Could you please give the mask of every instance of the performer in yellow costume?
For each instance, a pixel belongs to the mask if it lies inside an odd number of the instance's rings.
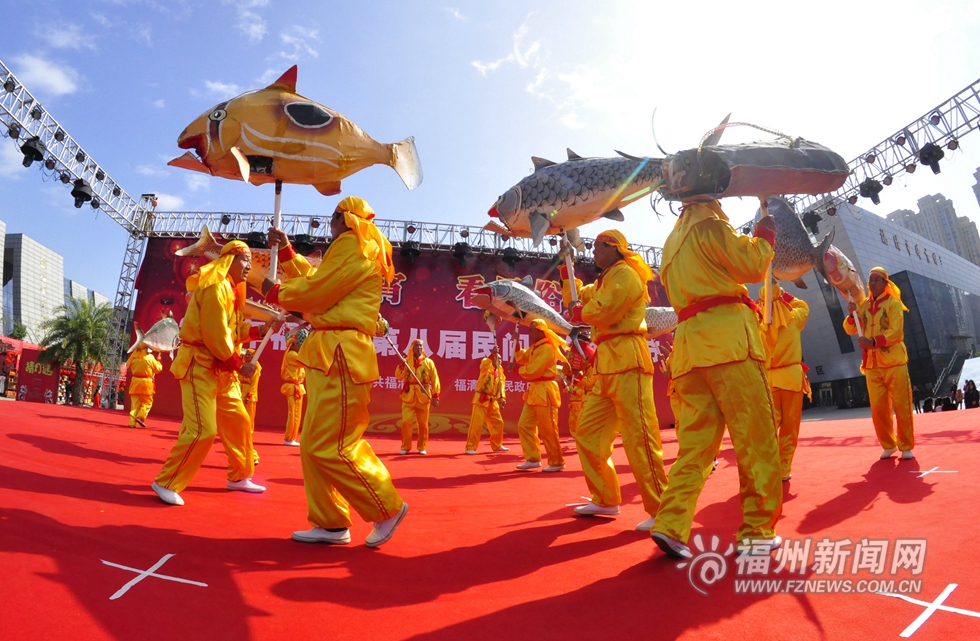
[[[130,378],[129,393],[131,407],[129,427],[134,428],[138,425],[144,428],[146,427],[145,421],[151,409],[155,392],[155,375],[162,371],[162,365],[154,356],[151,349],[144,345],[134,351],[127,360],[127,370]]]
[[[380,378],[373,337],[388,330],[379,315],[383,283],[390,282],[394,275],[390,244],[373,223],[374,212],[364,199],[347,197],[338,204],[330,223],[333,240],[317,270],[290,248],[285,232],[269,229],[269,243],[280,245],[280,261],[289,280],[268,290],[267,300],[301,313],[314,328],[300,350],[299,361],[306,367],[308,399],[300,450],[311,530],[294,532],[292,538],[301,542],[343,544],[350,543],[350,507],[375,526],[365,540],[368,547],[377,547],[389,540],[409,509],[399,495],[385,466],[362,437],[370,422],[369,403],[373,382]]]
[[[663,247],[660,276],[679,319],[670,363],[674,386],[678,456],[670,471],[670,483],[657,516],[652,539],[670,556],[691,558],[687,545],[698,497],[721,445],[726,425],[732,438],[738,468],[743,521],[738,530],[738,539],[752,539],[774,547],[782,541],[774,533],[782,502],[778,451],[770,390],[765,371],[766,354],[755,305],[743,283],[762,281],[773,255],[774,225],[768,216],[757,225],[754,239],[736,233],[717,202],[686,205]]]
[[[495,345],[492,349],[489,357],[481,360],[480,371],[472,401],[472,409],[465,449],[466,454],[475,455],[482,436],[484,424],[488,424],[489,428],[491,448],[494,452],[510,450],[503,445],[504,423],[501,414],[501,406],[506,403],[505,377],[500,355],[499,347]]]
[[[530,323],[529,332],[531,346],[527,349],[518,349],[515,353],[515,360],[519,367],[519,374],[530,383],[523,396],[524,406],[518,421],[518,429],[525,461],[516,468],[523,470],[541,468],[541,456],[539,434],[544,443],[548,458],[548,465],[543,472],[558,472],[564,469],[565,462],[559,439],[558,424],[558,414],[561,403],[559,387],[557,381],[559,363],[569,365],[564,353],[565,341],[551,330],[542,319],[535,319]],[[519,326],[515,325],[513,342],[518,343]]]
[[[850,336],[859,333],[853,317],[856,312],[861,324],[862,334],[858,339],[858,345],[862,350],[861,371],[865,374],[876,435],[883,449],[880,459],[889,458],[899,449],[903,459],[912,459],[914,444],[912,394],[907,365],[908,359],[904,338],[904,312],[909,311],[902,302],[900,289],[891,281],[883,268],[876,267],[871,270],[868,280],[869,297],[859,305],[849,303],[850,316],[844,321],[844,329]],[[892,418],[893,410],[895,417],[894,425]]]
[[[266,489],[250,481],[254,469],[250,419],[242,400],[238,373],[248,376],[254,375],[255,365],[241,360],[241,345],[276,327],[276,323],[264,326],[262,330],[245,322],[243,314],[246,294],[246,278],[251,266],[251,252],[242,241],[232,241],[223,246],[219,257],[202,268],[195,278],[188,280],[188,290],[193,292],[180,331],[181,345],[169,370],[180,383],[183,418],[177,442],[151,487],[164,502],[175,505],[184,505],[179,493],[188,485],[207,455],[216,435],[220,436],[228,458],[227,489],[261,493]]]
[[[288,339],[281,366],[281,377],[283,382],[280,391],[286,398],[288,410],[284,439],[284,444],[288,446],[300,446],[299,438],[303,407],[303,396],[307,393],[304,384],[306,377],[306,370],[299,361],[298,355],[301,343],[297,335]]]
[[[403,383],[403,392],[399,395],[402,402],[402,442],[399,454],[404,455],[411,451],[412,445],[413,426],[417,424],[418,436],[417,444],[419,454],[426,455],[428,443],[430,405],[439,405],[441,386],[437,370],[433,361],[425,355],[423,341],[417,337],[410,345],[406,357],[408,368],[403,364],[396,366],[395,376]]]
[[[240,385],[244,404],[249,416],[251,429],[250,432],[254,437],[255,419],[258,396],[258,387],[262,369],[261,364],[256,362],[255,372],[250,376],[244,376],[239,372]],[[244,362],[251,362],[255,353],[255,349],[249,348],[245,350]],[[253,437],[253,461],[254,465],[258,465],[259,461],[259,456],[255,447]]]
[[[782,482],[789,481],[792,475],[792,463],[798,442],[804,394],[811,397],[810,385],[806,375],[807,368],[802,362],[801,334],[809,317],[809,307],[807,303],[780,289],[778,284],[773,284],[773,302],[772,324],[762,324],[762,332],[767,355],[767,372],[771,390],[780,461]],[[766,303],[761,296],[757,303],[760,307]]]
[[[639,255],[629,249],[625,236],[617,230],[609,230],[597,235],[594,247],[594,260],[602,273],[595,283],[584,287],[562,270],[565,305],[571,304],[571,284],[578,288],[580,304],[570,309],[572,325],[585,323],[593,327],[592,335],[597,345],[594,364],[596,380],[590,393],[586,396],[574,435],[591,499],[588,504],[574,508],[581,515],[614,515],[620,512],[621,494],[619,480],[612,458],[614,440],[619,434],[641,496],[644,509],[650,517],[635,526],[638,531],[650,531],[667,484],[659,426],[654,400],[654,367],[646,337],[645,311],[649,301],[648,282],[654,278],[652,270]]]

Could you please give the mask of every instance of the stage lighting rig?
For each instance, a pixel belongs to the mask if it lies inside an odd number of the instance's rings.
[[[315,247],[314,244],[314,236],[307,234],[298,234],[293,238],[292,245],[296,252],[305,256],[306,256],[313,252]]]
[[[21,151],[24,156],[23,163],[23,167],[30,167],[34,162],[43,160],[46,149],[45,145],[41,142],[39,137],[35,136],[27,139],[21,147]]]
[[[922,163],[930,166],[934,174],[940,174],[940,168],[939,161],[943,159],[945,154],[941,147],[929,142],[922,146],[918,154],[919,158]]]
[[[421,255],[421,245],[416,241],[407,241],[401,244],[400,255],[405,258],[409,265],[414,264],[414,260]]]
[[[860,196],[864,198],[869,198],[876,205],[880,204],[879,194],[883,188],[882,184],[878,181],[868,177],[860,186],[859,189]]]
[[[466,259],[472,255],[472,250],[470,245],[465,242],[458,242],[453,245],[452,252],[453,257],[457,259],[461,267],[465,267]]]
[[[509,266],[510,271],[514,270],[517,263],[524,259],[520,251],[512,247],[507,247],[503,252],[502,260]]]
[[[266,232],[253,231],[246,234],[245,242],[251,249],[262,249],[268,247],[268,240]]]
[[[74,186],[71,192],[71,195],[74,199],[74,208],[81,208],[82,204],[92,200],[93,196],[92,188],[88,182],[83,179],[78,179],[74,181]]]

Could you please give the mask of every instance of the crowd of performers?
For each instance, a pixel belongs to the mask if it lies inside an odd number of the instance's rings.
[[[573,350],[540,319],[529,324],[530,347],[515,352],[519,375],[528,382],[518,426],[524,461],[517,469],[559,473],[566,466],[559,438],[560,377],[571,372],[569,424],[591,499],[573,510],[580,516],[614,516],[620,512],[620,483],[612,457],[614,440],[620,436],[648,518],[638,524],[668,556],[691,558],[687,545],[698,498],[728,430],[738,466],[742,515],[736,538],[773,549],[782,543],[775,530],[797,445],[804,394],[810,394],[800,340],[809,312],[807,304],[773,285],[771,323],[762,323],[764,300],[752,301],[745,284],[764,281],[772,257],[776,225],[763,216],[750,237],[735,231],[717,202],[686,205],[663,247],[660,278],[679,321],[668,361],[668,393],[675,418],[678,455],[668,474],[665,468],[653,392],[654,365],[646,339],[645,314],[653,272],[618,230],[604,231],[594,240],[594,260],[602,275],[586,287],[562,267],[563,296],[571,325],[590,327]],[[299,447],[311,529],[292,533],[301,542],[343,544],[350,543],[351,509],[374,526],[365,543],[374,548],[389,540],[409,510],[385,467],[363,436],[370,422],[369,394],[380,373],[373,338],[386,335],[389,325],[379,314],[383,284],[394,276],[390,244],[373,222],[374,212],[364,199],[349,197],[340,202],[330,220],[332,241],[318,269],[293,250],[284,231],[269,229],[269,245],[277,245],[285,281],[263,285],[265,300],[302,314],[313,329],[306,338],[290,338],[280,374],[290,411],[283,442]],[[219,434],[228,455],[228,490],[264,492],[251,478],[259,457],[251,443],[260,368],[242,346],[280,328],[279,320],[254,328],[242,316],[251,255],[247,244],[233,240],[188,283],[189,306],[180,331],[181,345],[170,369],[181,387],[183,420],[177,441],[151,487],[163,502],[176,505]],[[913,415],[900,293],[883,268],[873,268],[868,279],[869,299],[851,308],[844,330],[859,335],[875,430],[885,457],[913,458]],[[403,382],[401,455],[412,452],[415,432],[418,454],[427,454],[430,407],[439,403],[440,381],[435,364],[416,339],[395,373]],[[501,407],[506,403],[505,374],[497,347],[480,365],[464,453],[476,454],[485,424],[493,451],[505,451]],[[136,353],[130,361],[134,375],[132,424],[143,424],[152,399],[152,375],[161,369],[151,355]]]

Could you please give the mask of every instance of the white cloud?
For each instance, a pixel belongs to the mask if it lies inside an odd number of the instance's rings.
[[[143,25],[135,28],[132,35],[136,39],[143,42],[148,45],[152,45],[152,31],[151,27]]]
[[[312,47],[311,41],[318,41],[318,30],[299,26],[293,26],[287,31],[280,33],[280,39],[283,45],[288,48],[280,51],[278,55],[282,58],[293,62],[301,60],[305,58],[318,58],[318,51]]]
[[[26,54],[12,58],[14,70],[18,78],[33,92],[40,92],[58,96],[74,93],[78,87],[79,73],[69,65],[59,65],[38,56]]]
[[[205,85],[209,93],[220,98],[230,98],[239,95],[243,90],[237,85],[233,83],[225,83],[218,81],[205,81]]]
[[[461,22],[469,22],[469,18],[463,14],[457,9],[453,7],[444,7],[444,10],[451,16],[457,20]]]
[[[478,60],[470,62],[484,77],[504,64],[510,62],[516,63],[520,68],[526,68],[532,65],[536,67],[541,46],[540,41],[535,40],[524,48],[523,41],[529,30],[526,20],[512,36],[512,49],[511,53],[492,62],[485,63]],[[528,19],[534,14],[528,15]]]
[[[23,156],[15,143],[5,139],[0,139],[0,177],[4,180],[18,180],[24,175]]]
[[[157,198],[158,203],[156,209],[160,211],[183,211],[186,202],[182,198],[168,194],[158,193]]]
[[[156,177],[164,177],[168,176],[167,170],[155,165],[144,164],[136,167],[135,171],[142,175]]]
[[[35,31],[35,35],[43,39],[52,47],[61,49],[65,48],[78,50],[85,49],[96,49],[92,36],[84,32],[81,25],[71,24],[66,25],[48,25],[43,28]]]
[[[247,36],[250,42],[256,43],[261,41],[268,32],[265,20],[257,14],[249,10],[240,8],[238,14],[238,29]]]
[[[202,189],[210,189],[210,181],[209,177],[202,174],[198,174],[193,174],[185,175],[185,178],[188,190],[192,192],[196,192]]]
[[[110,20],[105,14],[99,13],[92,13],[91,16],[95,21],[104,27],[111,28],[116,26],[120,23]]]
[[[165,100],[163,99],[157,99],[159,100],[152,101],[151,104],[153,106],[160,109],[165,108],[166,104]]]
[[[572,129],[579,129],[583,128],[587,125],[580,120],[576,112],[569,112],[559,118],[560,123]]]

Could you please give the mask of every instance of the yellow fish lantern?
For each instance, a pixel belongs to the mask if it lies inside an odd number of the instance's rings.
[[[369,166],[382,163],[391,166],[409,189],[417,188],[423,177],[413,136],[394,144],[379,143],[341,114],[296,93],[297,66],[293,66],[267,88],[245,93],[219,104],[192,122],[178,137],[178,146],[183,149],[193,149],[197,155],[187,152],[167,164],[234,180],[242,180],[257,185],[275,182],[312,185],[324,195],[335,195],[341,191],[341,180]]]

